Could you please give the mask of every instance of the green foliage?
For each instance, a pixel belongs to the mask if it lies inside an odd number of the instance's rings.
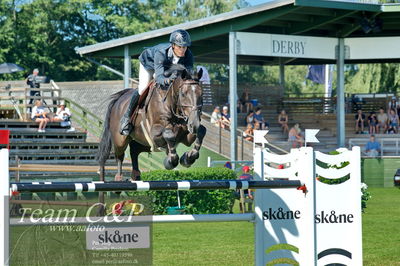
[[[186,213],[195,214],[205,214],[226,213],[230,213],[234,202],[233,192],[229,190],[198,190],[196,191],[179,191],[179,194],[182,206],[185,206]],[[142,173],[142,179],[146,181],[179,180],[216,180],[237,179],[235,174],[232,170],[225,168],[194,168],[194,169],[178,171],[159,170]],[[148,195],[154,199],[153,206],[153,214],[166,214],[167,208],[168,207],[178,206],[177,191],[150,191],[142,194]],[[134,192],[136,196],[138,193]]]
[[[392,63],[384,63],[380,64],[363,64],[355,66],[352,66],[346,74],[346,92],[357,93],[370,93],[389,92],[393,92],[395,93],[400,91],[400,65]]]
[[[1,75],[0,79],[21,79],[28,75],[33,68],[39,68],[42,75],[46,75],[57,81],[69,81],[120,78],[105,71],[80,57],[75,53],[74,48],[153,30],[228,11],[238,7],[242,1],[232,0],[217,1],[213,0],[198,0],[194,1],[184,0],[156,0],[152,1],[132,0],[114,0],[110,1],[98,0],[75,0],[71,1],[63,0],[36,0],[30,1],[0,0],[0,62],[10,62],[19,64],[25,68],[26,72],[15,73],[11,75]],[[122,60],[108,59],[97,59],[102,62],[116,69],[122,70]],[[133,75],[137,74],[133,70]]]

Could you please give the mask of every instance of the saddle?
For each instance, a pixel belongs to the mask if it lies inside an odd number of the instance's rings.
[[[152,152],[155,151],[157,152],[164,151],[164,149],[161,149],[155,142],[151,136],[151,131],[152,129],[146,116],[147,109],[151,98],[155,91],[157,87],[157,85],[154,80],[149,83],[149,84],[145,90],[142,95],[140,95],[137,106],[133,113],[131,117],[131,123],[135,125],[136,119],[140,119],[140,126],[146,139],[150,146]]]
[[[130,121],[133,125],[139,113],[139,110],[146,110],[149,102],[154,91],[156,86],[156,84],[154,80],[152,80],[148,85],[144,92],[140,95],[138,102],[134,111],[132,114]]]

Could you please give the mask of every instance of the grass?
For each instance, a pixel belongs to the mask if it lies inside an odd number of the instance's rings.
[[[383,265],[387,266],[392,265],[400,265],[400,190],[397,188],[369,188],[372,198],[368,201],[366,210],[362,217],[363,219],[363,251],[364,265],[374,265],[379,266]]]
[[[153,224],[153,265],[254,265],[254,225],[249,222],[216,222],[214,223],[187,223]],[[400,265],[400,190],[396,188],[369,188],[372,197],[368,202],[366,211],[363,215],[363,249],[364,265],[382,266]],[[12,227],[17,231],[25,231],[22,242],[16,246],[17,235],[12,233],[13,245],[15,254],[22,254],[15,257],[16,261],[29,261],[29,264],[16,263],[12,265],[69,265],[67,261],[72,262],[71,258],[85,256],[84,237],[78,242],[76,234],[67,234],[62,237],[50,237],[44,238],[38,231],[31,228],[27,230],[20,227]],[[64,242],[68,242],[71,249],[76,248],[76,254],[66,253],[58,263],[42,257],[46,254],[59,254],[60,248],[65,246]],[[55,244],[43,245],[53,240]],[[234,211],[239,212],[236,205]],[[32,263],[36,260],[42,262]]]

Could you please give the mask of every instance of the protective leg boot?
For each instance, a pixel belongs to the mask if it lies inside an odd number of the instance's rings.
[[[135,92],[133,94],[127,111],[121,119],[120,122],[120,134],[126,136],[128,136],[131,132],[133,128],[132,124],[130,123],[130,119],[137,104],[139,99],[140,94],[139,96],[138,90],[135,90]]]

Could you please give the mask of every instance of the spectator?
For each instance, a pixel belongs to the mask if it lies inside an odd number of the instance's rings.
[[[397,115],[399,115],[400,117],[400,103],[397,101],[396,96],[392,96],[391,100],[388,104],[388,109],[386,110],[394,109],[396,111]]]
[[[384,111],[383,107],[380,107],[379,112],[379,114],[377,116],[378,123],[377,128],[377,133],[380,133],[380,129],[383,128],[383,133],[385,133],[387,129],[388,120],[388,116],[387,115]]]
[[[229,129],[230,127],[231,122],[230,120],[230,116],[228,111],[228,107],[226,106],[224,106],[223,109],[221,116],[221,127],[225,129]]]
[[[221,115],[219,106],[216,106],[214,109],[214,110],[211,116],[210,122],[216,126],[219,127],[220,125],[221,119]]]
[[[253,109],[252,103],[250,101],[250,95],[248,91],[248,88],[245,88],[239,100],[240,100],[241,105],[240,108],[240,112],[244,112],[244,108],[246,108],[246,112],[248,113],[251,109]]]
[[[254,199],[253,192],[251,189],[244,189],[242,193],[240,190],[236,192],[239,196],[240,202],[239,207],[240,205],[240,211],[243,212],[244,212],[245,207],[244,205],[246,201],[246,199],[250,199],[246,202],[248,202],[248,210],[249,212],[252,211],[252,200]],[[238,179],[241,181],[248,181],[253,180],[253,176],[250,173],[250,167],[248,166],[244,166],[242,169],[243,173]]]
[[[398,131],[399,121],[399,116],[397,114],[395,109],[390,109],[388,119],[388,128],[387,132],[390,133],[395,133],[395,135]]]
[[[375,135],[372,134],[370,137],[370,139],[367,143],[365,147],[365,151],[367,156],[374,157],[378,157],[381,150],[380,143],[375,140]]]
[[[281,126],[282,131],[285,135],[286,132],[287,134],[289,130],[288,125],[288,116],[285,111],[286,110],[282,110],[278,117],[278,122]]]
[[[357,114],[355,116],[355,128],[356,134],[363,134],[364,132],[364,128],[365,116],[360,108],[359,110],[358,108]]]
[[[378,130],[377,127],[378,123],[377,118],[375,112],[370,112],[370,116],[369,114],[368,118],[369,134],[376,134],[377,130]]]
[[[52,122],[60,122],[62,127],[69,127],[68,132],[72,132],[75,131],[75,128],[71,126],[71,121],[70,119],[72,114],[69,108],[67,107],[66,106],[64,101],[61,101],[55,115],[52,120]]]
[[[31,89],[34,88],[40,88],[40,82],[39,84],[36,80],[39,73],[39,71],[36,67],[31,74],[25,79],[27,86],[28,84]],[[41,96],[40,93],[40,91],[36,90],[30,90],[30,96],[33,97]],[[36,103],[34,99],[32,98],[30,98],[29,105],[30,105],[34,102]],[[30,108],[29,106],[29,110],[32,110],[31,106]]]
[[[261,109],[262,108],[258,107],[257,106],[256,111],[253,117],[254,117],[254,121],[258,123],[259,123],[261,131],[262,130],[263,130],[269,127],[269,125],[265,120],[261,113]]]
[[[68,107],[67,108],[64,101],[61,101],[58,107],[55,115],[53,119],[53,122],[60,122],[69,121],[71,116],[71,113]]]
[[[243,133],[243,137],[247,140],[252,142],[253,140],[254,133],[253,126],[250,124],[248,124],[246,129]]]
[[[32,110],[31,115],[31,119],[36,122],[39,123],[38,132],[42,133],[45,132],[45,128],[48,122],[50,121],[48,117],[47,119],[47,113],[40,100],[36,100],[35,103],[35,105]]]
[[[252,110],[250,110],[247,115],[245,121],[246,125],[251,124],[254,128],[254,111]]]
[[[304,141],[300,133],[301,131],[301,130],[298,123],[297,123],[289,130],[288,137],[288,141],[291,142],[292,146],[292,148],[297,148],[297,146],[301,147],[303,145]]]

